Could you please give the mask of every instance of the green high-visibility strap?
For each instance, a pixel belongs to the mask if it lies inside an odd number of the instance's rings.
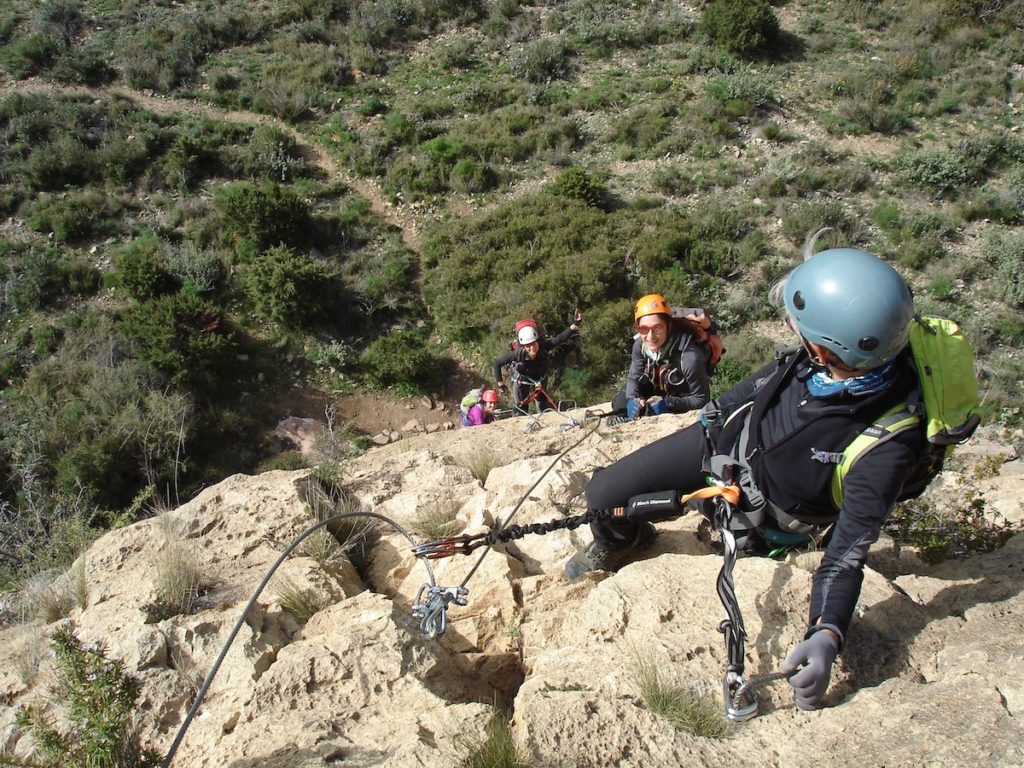
[[[862,431],[843,452],[842,461],[835,465],[831,485],[831,497],[836,509],[841,508],[843,499],[843,485],[845,478],[856,462],[869,450],[887,441],[893,437],[909,429],[917,428],[921,421],[921,416],[911,411],[907,403],[901,403],[888,411],[874,423]]]

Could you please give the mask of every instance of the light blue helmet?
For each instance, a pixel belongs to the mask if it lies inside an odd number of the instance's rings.
[[[904,280],[894,268],[874,255],[855,248],[832,248],[816,254],[794,269],[786,280],[784,288],[785,308],[801,336],[834,352],[844,364],[855,370],[876,367],[892,359],[907,345],[909,329],[914,313],[912,296]]]

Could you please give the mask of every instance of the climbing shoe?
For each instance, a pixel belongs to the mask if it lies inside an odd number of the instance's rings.
[[[608,417],[605,422],[606,426],[616,426],[625,422],[629,420],[627,417],[619,414],[615,414]]]
[[[655,527],[649,521],[640,524],[636,537],[632,544],[624,548],[614,549],[595,541],[577,552],[566,564],[564,570],[565,578],[570,581],[576,580],[586,573],[598,570],[615,571],[633,560],[653,543],[657,535]]]

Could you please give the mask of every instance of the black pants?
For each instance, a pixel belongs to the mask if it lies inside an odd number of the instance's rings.
[[[513,386],[513,391],[516,403],[517,415],[523,415],[528,413],[530,409],[530,405],[526,401],[534,391],[534,386],[530,384],[516,382]],[[537,395],[533,400],[536,404],[538,413],[548,410],[557,410],[557,405],[543,389],[537,389]]]
[[[605,509],[623,506],[634,495],[675,489],[687,494],[706,485],[702,468],[706,442],[702,424],[696,423],[689,427],[660,439],[624,457],[613,464],[595,471],[586,490],[587,505],[592,509]],[[635,540],[638,524],[632,521],[620,518],[595,521],[590,524],[595,540],[602,545],[615,549],[627,547]]]

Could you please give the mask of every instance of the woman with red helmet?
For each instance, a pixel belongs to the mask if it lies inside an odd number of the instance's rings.
[[[495,411],[499,398],[498,393],[491,389],[487,389],[480,393],[479,400],[466,411],[462,420],[462,425],[467,427],[478,426],[493,422],[495,418]]]

